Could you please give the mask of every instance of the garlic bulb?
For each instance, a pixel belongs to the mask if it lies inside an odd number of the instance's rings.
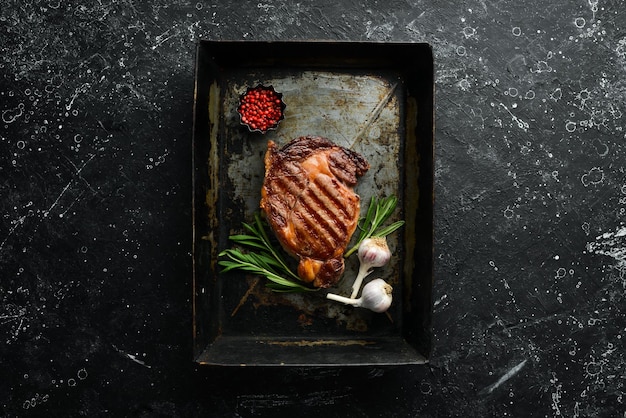
[[[392,302],[392,286],[385,282],[383,279],[377,278],[366,284],[363,288],[362,295],[358,299],[350,298],[331,293],[327,293],[327,298],[336,301],[356,307],[360,307],[368,309],[375,312],[380,313],[387,311]]]
[[[374,267],[382,267],[391,259],[391,253],[388,247],[387,242],[385,237],[371,237],[363,240],[358,249],[358,256],[360,264],[359,271],[351,289],[351,298],[356,298],[361,286],[363,279],[372,272]]]

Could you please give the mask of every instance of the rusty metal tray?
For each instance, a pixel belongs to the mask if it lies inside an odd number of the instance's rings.
[[[231,366],[342,366],[422,364],[428,362],[431,349],[431,329],[433,272],[434,124],[434,87],[432,50],[428,44],[318,41],[253,42],[201,40],[197,46],[195,84],[193,142],[193,313],[194,361],[200,364]],[[368,277],[382,277],[394,286],[394,303],[385,315],[328,301],[324,291],[301,294],[274,293],[264,287],[264,281],[238,272],[220,273],[217,253],[233,246],[228,235],[242,232],[242,222],[251,222],[258,209],[264,172],[263,159],[269,138],[282,145],[295,137],[317,134],[361,153],[370,161],[371,168],[355,187],[365,211],[372,195],[379,197],[395,194],[399,199],[398,209],[391,220],[405,219],[405,226],[388,237],[393,254],[391,262]],[[271,85],[283,94],[285,117],[277,129],[263,134],[250,132],[240,125],[236,109],[239,96],[246,88],[259,84]],[[358,269],[358,259],[355,255],[347,260],[344,277],[354,278]],[[352,279],[341,281],[332,291],[347,294]]]

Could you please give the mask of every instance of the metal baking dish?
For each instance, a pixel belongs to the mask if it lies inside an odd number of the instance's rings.
[[[432,50],[427,43],[320,42],[203,41],[197,44],[195,83],[193,149],[193,311],[194,362],[207,365],[320,366],[401,365],[426,363],[430,355],[433,275],[434,87]],[[398,209],[391,220],[404,219],[406,224],[387,238],[394,255],[391,262],[367,278],[382,277],[394,287],[394,303],[385,315],[328,301],[324,291],[302,294],[276,294],[264,287],[264,280],[236,272],[220,273],[217,253],[233,246],[228,235],[242,232],[242,222],[252,222],[254,214],[259,211],[260,190],[264,176],[263,157],[270,139],[282,145],[295,137],[317,134],[360,152],[370,161],[371,168],[355,187],[365,212],[372,196],[396,195],[399,199]],[[281,93],[286,104],[285,117],[278,128],[263,135],[252,133],[240,125],[236,109],[239,96],[247,87],[259,84],[272,85]],[[358,258],[354,255],[347,260],[344,279],[331,291],[347,294],[358,267]]]

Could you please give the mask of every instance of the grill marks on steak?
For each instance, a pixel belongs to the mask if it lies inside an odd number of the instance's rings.
[[[265,159],[265,175],[260,206],[268,222],[285,250],[299,260],[298,273],[302,280],[316,287],[328,288],[338,281],[344,270],[343,254],[357,226],[360,209],[360,199],[353,189],[359,179],[369,168],[369,164],[363,156],[349,149],[336,145],[326,138],[315,136],[304,136],[293,140],[280,149],[273,141],[269,141]]]

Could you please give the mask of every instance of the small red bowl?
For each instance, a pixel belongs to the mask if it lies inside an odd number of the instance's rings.
[[[284,111],[286,106],[282,99],[283,94],[275,91],[273,85],[265,86],[260,84],[255,87],[248,87],[245,93],[241,94],[237,109],[240,119],[240,123],[248,128],[249,132],[265,133],[270,130],[275,130],[284,118]]]

